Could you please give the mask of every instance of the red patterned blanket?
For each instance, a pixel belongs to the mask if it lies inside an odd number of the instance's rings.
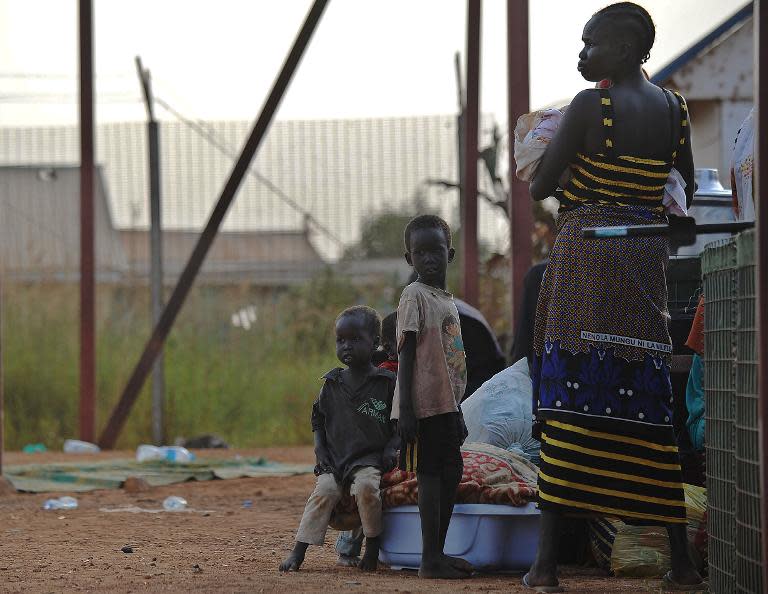
[[[462,480],[457,490],[457,503],[478,503],[523,506],[536,498],[537,468],[520,455],[490,445],[478,443],[469,443],[462,446],[462,454],[464,465]],[[381,489],[383,508],[405,505],[416,505],[418,498],[418,485],[415,473],[409,473],[396,469],[382,476]],[[346,495],[336,508],[330,526],[342,530],[350,529],[359,525],[359,519],[354,498]]]

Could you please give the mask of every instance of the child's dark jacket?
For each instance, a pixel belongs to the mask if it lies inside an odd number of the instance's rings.
[[[320,468],[315,471],[324,472],[331,471],[339,482],[347,485],[355,469],[364,466],[383,468],[382,453],[393,434],[393,427],[390,418],[396,375],[382,368],[373,368],[361,386],[354,390],[342,380],[342,368],[335,368],[323,376],[325,381],[317,400],[313,403],[311,420],[313,431],[325,430],[328,451],[330,455],[331,468]]]

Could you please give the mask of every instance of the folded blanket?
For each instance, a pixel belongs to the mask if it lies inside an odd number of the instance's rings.
[[[462,454],[464,465],[463,475],[457,491],[457,503],[475,503],[523,506],[537,497],[537,468],[520,454],[482,443],[467,443],[462,446]],[[383,507],[387,508],[405,505],[416,505],[418,501],[418,486],[416,474],[396,469],[382,476],[381,491]],[[354,498],[346,494],[341,502],[336,506],[330,523],[332,527],[341,530],[348,530],[360,525]]]

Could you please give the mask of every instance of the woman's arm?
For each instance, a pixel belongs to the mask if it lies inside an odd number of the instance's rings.
[[[563,118],[536,171],[535,176],[529,187],[531,197],[535,200],[542,200],[552,195],[558,186],[558,181],[563,172],[574,159],[577,152],[584,150],[585,139],[589,120],[593,115],[593,108],[599,95],[592,89],[582,91],[576,95],[566,111]]]
[[[675,166],[680,173],[686,183],[685,191],[686,195],[686,207],[690,208],[695,190],[695,171],[692,153],[691,138],[691,127],[690,116],[689,112],[681,110],[681,116],[687,121],[687,125],[683,127],[682,137],[684,138],[684,144],[678,147],[678,153]],[[682,100],[681,108],[686,102]]]

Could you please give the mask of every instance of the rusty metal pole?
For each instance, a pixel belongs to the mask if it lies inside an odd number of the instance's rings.
[[[516,168],[511,144],[514,137],[514,129],[518,117],[529,111],[529,23],[528,0],[507,0],[507,54],[508,82],[508,136],[510,145],[509,156],[509,213],[511,269],[511,333],[516,327],[516,318],[523,296],[523,280],[532,262],[532,253],[533,211],[527,184],[517,179],[515,175]]]
[[[467,10],[466,93],[466,107],[464,111],[464,166],[463,211],[461,215],[463,270],[462,278],[463,286],[463,299],[472,306],[477,307],[479,302],[479,261],[478,238],[478,165],[479,101],[481,19],[481,0],[468,0]]]
[[[118,403],[112,412],[107,425],[100,437],[99,444],[104,450],[113,448],[117,438],[166,338],[169,333],[210,247],[244,177],[248,172],[250,164],[268,130],[274,115],[329,0],[315,0],[274,83],[248,139],[233,169],[182,273],[142,354],[127,383]]]
[[[135,57],[138,74],[144,97],[147,114],[149,187],[150,217],[150,292],[152,328],[157,324],[162,314],[163,306],[163,275],[160,168],[159,127],[154,111],[154,98],[152,90],[150,70],[144,68],[140,56]],[[163,445],[165,441],[164,405],[165,395],[164,354],[160,349],[152,371],[152,428],[153,442],[157,445]]]
[[[3,475],[4,432],[4,387],[3,364],[3,293],[4,289],[3,280],[3,269],[1,261],[0,264],[0,482]]]
[[[93,442],[95,435],[95,265],[94,242],[94,173],[95,169],[94,130],[93,57],[93,17],[91,0],[79,0],[79,91],[80,163],[80,385],[79,432],[81,440]]]
[[[768,376],[768,134],[756,133],[755,197],[756,215],[756,292],[758,379],[758,410],[761,518],[763,584],[768,584],[768,458]],[[758,0],[755,4],[756,15],[755,40],[755,102],[757,119],[756,126],[757,132],[763,130],[762,123],[768,121],[768,102],[768,70],[764,71],[762,65],[768,64],[768,9],[762,10],[762,2]]]

